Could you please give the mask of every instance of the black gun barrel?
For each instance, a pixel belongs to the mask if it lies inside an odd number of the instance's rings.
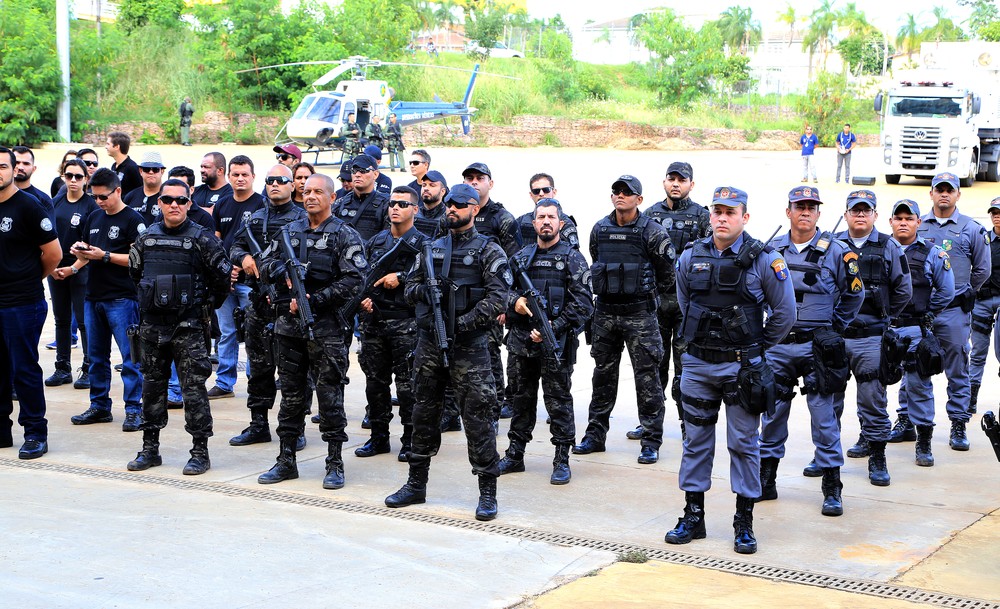
[[[281,250],[287,273],[292,283],[292,293],[297,302],[299,325],[311,341],[315,339],[313,328],[315,324],[315,320],[304,284],[306,272],[306,266],[296,257],[291,243],[288,229],[286,224],[280,230],[278,243]]]
[[[440,281],[437,277],[434,268],[432,248],[429,240],[424,243],[423,250],[426,266],[428,295],[432,309],[435,338],[442,355],[442,362],[445,367],[449,366],[447,354],[448,346],[448,338],[443,313],[441,300],[442,294]]]
[[[554,362],[560,362],[562,358],[562,350],[556,338],[545,310],[544,298],[534,285],[526,271],[512,258],[509,263],[517,283],[524,292],[528,307],[542,337],[542,347],[547,358]]]

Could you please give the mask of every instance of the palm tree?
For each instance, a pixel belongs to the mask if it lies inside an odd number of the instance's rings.
[[[932,40],[937,42],[961,40],[966,38],[965,34],[961,28],[947,15],[947,9],[942,6],[937,6],[932,9],[932,13],[935,20],[935,24],[927,28],[922,33],[922,39],[928,41]]]
[[[831,40],[838,16],[833,7],[835,0],[822,0],[821,5],[811,13],[809,26],[801,44],[808,49],[810,55],[809,68],[809,77],[811,78],[813,63],[812,59],[815,52],[822,52],[824,57],[823,66],[825,70],[827,59],[831,45]]]
[[[737,49],[741,55],[746,55],[749,49],[758,45],[762,39],[761,24],[753,18],[752,9],[738,6],[731,6],[723,12],[717,23],[723,38],[723,42],[728,46],[730,50]]]
[[[789,3],[786,7],[785,11],[778,14],[778,22],[787,24],[789,27],[789,32],[788,47],[792,45],[795,29],[795,25],[798,20],[794,6]]]
[[[439,25],[444,25],[447,35],[446,44],[450,44],[451,40],[452,27],[458,22],[453,10],[458,4],[453,0],[438,0],[438,7],[435,12],[435,16]]]
[[[923,31],[918,22],[916,16],[912,13],[908,13],[902,18],[906,21],[897,32],[896,43],[897,48],[905,49],[907,53],[908,61],[912,61],[912,56],[919,48],[922,38]]]
[[[416,9],[417,17],[420,23],[422,30],[429,36],[433,36],[433,31],[437,26],[437,19],[434,8],[427,0],[422,0],[416,4]]]

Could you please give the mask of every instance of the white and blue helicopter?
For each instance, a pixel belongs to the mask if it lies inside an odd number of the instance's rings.
[[[336,165],[343,159],[327,163],[319,163],[319,154],[326,152],[335,153],[343,150],[344,140],[339,134],[350,113],[355,113],[357,123],[363,132],[373,116],[379,116],[386,126],[388,114],[395,114],[399,123],[405,126],[457,116],[461,121],[463,133],[467,135],[471,129],[471,119],[476,110],[470,104],[477,78],[481,73],[477,63],[472,70],[443,66],[379,61],[360,56],[353,56],[339,61],[320,61],[298,62],[258,68],[263,69],[302,65],[339,64],[311,84],[314,91],[302,100],[293,114],[284,124],[275,139],[276,145],[294,143],[302,149],[303,154],[314,154],[314,165]],[[393,101],[395,92],[386,81],[366,79],[368,68],[388,65],[429,67],[472,73],[462,101],[444,102],[437,97],[431,102]],[[350,79],[341,80],[333,91],[321,89],[348,71],[352,73]],[[505,78],[513,78],[508,76],[489,74]],[[257,71],[253,69],[239,72]]]

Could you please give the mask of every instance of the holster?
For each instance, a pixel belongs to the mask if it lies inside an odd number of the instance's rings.
[[[993,412],[989,411],[983,414],[981,422],[981,427],[989,439],[999,462],[1000,460],[1000,423],[998,423]]]
[[[235,307],[233,310],[233,318],[236,334],[237,341],[240,343],[244,343],[246,339],[246,310],[240,307]]]
[[[812,346],[814,371],[816,372],[816,391],[821,394],[833,394],[845,391],[847,386],[850,375],[849,361],[844,338],[831,328],[817,328],[814,332]]]
[[[911,337],[903,336],[891,327],[886,329],[882,336],[880,356],[879,375],[880,382],[886,386],[892,385],[901,381],[903,373],[903,364],[910,345],[912,341]]]
[[[923,329],[923,337],[921,341],[918,345],[915,352],[915,360],[916,370],[919,375],[925,377],[929,377],[943,372],[944,368],[944,352],[937,337],[931,332]]]
[[[126,332],[128,339],[132,362],[138,366],[142,359],[142,349],[140,335],[140,326],[137,324],[128,325]]]
[[[775,409],[776,399],[776,383],[773,371],[763,356],[757,364],[746,364],[741,367],[737,375],[738,390],[737,395],[739,405],[750,414],[755,415],[766,413],[773,414]]]

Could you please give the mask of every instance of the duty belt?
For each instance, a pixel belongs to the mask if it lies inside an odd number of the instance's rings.
[[[721,349],[702,347],[692,343],[689,343],[686,348],[687,353],[704,361],[711,363],[721,363],[743,361],[762,356],[765,350],[759,345],[755,345],[733,349]]]
[[[656,299],[653,296],[642,300],[630,303],[618,304],[606,303],[598,300],[595,307],[597,312],[613,315],[629,315],[637,313],[652,313],[656,311],[657,307]]]
[[[901,316],[892,323],[892,327],[901,328],[919,326],[923,323],[924,314],[917,316]]]
[[[814,336],[814,330],[799,330],[789,332],[779,344],[804,344],[812,341]]]
[[[873,337],[882,335],[887,325],[885,324],[879,324],[881,325],[859,326],[849,326],[845,330],[843,336],[846,339],[857,339]]]

